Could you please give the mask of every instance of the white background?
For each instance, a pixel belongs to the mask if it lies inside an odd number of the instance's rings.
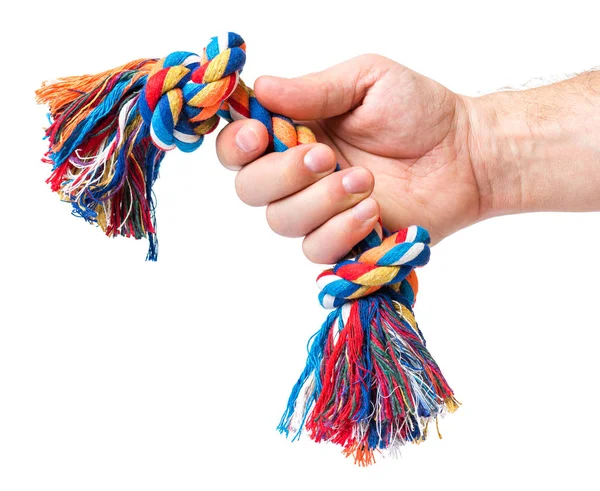
[[[50,168],[41,163],[46,109],[35,106],[33,92],[43,79],[104,70],[135,58],[163,56],[174,50],[200,51],[209,37],[228,30],[239,32],[247,41],[249,55],[243,78],[251,85],[259,74],[302,75],[365,52],[382,53],[458,91],[469,95],[579,71],[599,64],[597,15],[592,2],[456,1],[398,2],[232,2],[70,2],[54,0],[35,7],[21,1],[4,6],[0,36],[3,48],[1,138],[2,147],[0,273],[0,490],[69,490],[326,489],[597,489],[598,439],[598,335],[599,214],[541,214],[493,219],[456,234],[434,248],[430,264],[421,271],[421,291],[415,313],[431,349],[464,406],[440,423],[444,439],[405,448],[400,460],[385,459],[368,469],[357,468],[332,445],[316,445],[307,438],[293,444],[275,431],[290,390],[305,363],[305,342],[324,320],[314,281],[320,269],[303,258],[299,240],[282,239],[270,231],[261,209],[246,208],[235,196],[232,174],[217,163],[213,134],[196,154],[168,154],[157,185],[160,256],[158,264],[145,263],[146,243],[123,239],[109,240],[97,229],[71,216],[69,205],[60,202],[44,182]]]

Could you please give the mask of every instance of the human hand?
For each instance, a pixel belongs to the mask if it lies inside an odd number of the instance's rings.
[[[267,222],[276,233],[291,237],[305,236],[302,249],[310,260],[321,263],[334,263],[370,232],[380,213],[385,227],[394,230],[413,224],[424,226],[430,231],[434,242],[478,220],[481,212],[478,185],[469,154],[469,119],[463,99],[442,86],[386,58],[376,55],[363,55],[319,73],[293,79],[262,77],[256,81],[255,92],[258,99],[268,109],[292,118],[313,129],[320,143],[301,145],[280,153],[263,154],[267,146],[268,137],[265,127],[256,120],[236,121],[222,130],[217,139],[217,150],[221,163],[230,168],[241,169],[236,178],[236,189],[240,198],[251,206],[267,206]],[[343,170],[333,173],[337,160]]]
[[[391,60],[377,55],[363,55],[323,71],[295,79],[260,77],[254,87],[259,101],[272,112],[284,114],[312,128],[321,143],[300,145],[281,153],[263,154],[269,141],[265,127],[256,120],[237,121],[227,126],[217,138],[217,152],[223,165],[239,170],[235,186],[242,201],[254,206],[267,205],[267,220],[275,232],[289,237],[305,236],[302,249],[313,262],[334,263],[370,232],[380,214],[387,229],[395,230],[415,223],[430,230],[434,243],[460,229],[485,218],[503,214],[545,210],[588,211],[600,209],[600,180],[597,170],[600,153],[597,137],[600,121],[600,75],[595,71],[563,82],[532,90],[502,92],[478,98],[463,97]],[[334,174],[335,162],[343,168]]]

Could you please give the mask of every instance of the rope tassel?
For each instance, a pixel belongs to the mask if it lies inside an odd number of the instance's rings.
[[[263,122],[269,134],[269,151],[280,152],[297,145],[317,141],[311,130],[264,108],[239,76],[246,61],[245,44],[240,35],[229,33],[223,37],[213,37],[200,56],[190,52],[175,52],[162,59],[141,59],[99,74],[69,77],[46,83],[36,93],[38,102],[49,105],[51,123],[45,132],[50,146],[44,160],[53,166],[47,182],[73,209],[71,213],[99,226],[108,237],[123,236],[149,239],[148,260],[157,260],[158,248],[153,189],[165,152],[177,148],[188,153],[200,147],[205,135],[215,130],[221,117],[229,121],[250,118]],[[390,235],[380,224],[344,259],[318,277],[319,299],[324,308],[333,309],[320,330],[311,338],[306,366],[294,387],[278,428],[283,433],[298,438],[304,427],[315,442],[328,441],[341,445],[361,466],[373,463],[375,450],[395,453],[401,444],[425,440],[429,422],[445,412],[455,410],[459,405],[427,348],[412,311],[419,286],[414,269],[429,262],[429,238],[427,231],[415,225]]]
[[[294,387],[278,429],[286,435],[294,433],[297,438],[305,426],[314,441],[329,441],[342,445],[346,455],[353,455],[357,464],[366,465],[374,463],[374,450],[385,450],[393,454],[406,442],[422,442],[426,437],[428,422],[447,410],[454,411],[458,404],[436,363],[429,353],[412,311],[418,289],[417,277],[414,268],[425,265],[429,259],[429,235],[425,229],[413,226],[389,236],[379,225],[360,245],[365,251],[342,261],[319,276],[316,282],[321,289],[319,300],[324,308],[334,308],[320,330],[311,340],[306,367]]]

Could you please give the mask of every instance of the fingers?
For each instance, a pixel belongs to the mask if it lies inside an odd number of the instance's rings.
[[[384,57],[377,55],[362,55],[327,69],[321,72],[291,79],[267,76],[260,77],[255,83],[255,92],[259,101],[268,109],[277,113],[284,114],[290,118],[310,120],[337,116],[347,112],[356,107],[360,104],[368,91],[380,77],[394,62]]]
[[[237,194],[244,203],[253,206],[263,206],[298,192],[334,171],[336,163],[335,152],[325,144],[307,144],[294,147],[284,152],[267,154],[244,168],[237,174],[235,182]]]
[[[306,236],[303,242],[303,252],[310,261],[321,264],[332,264],[338,261],[348,253],[356,244],[367,236],[373,229],[379,217],[380,212],[378,203],[371,197],[365,199],[352,208],[333,217],[324,224]]]
[[[226,167],[232,170],[238,170],[243,166],[251,162],[262,155],[267,148],[269,140],[267,129],[263,124],[256,120],[249,119],[232,122],[221,130],[216,139],[216,145],[217,155],[221,163]]]
[[[235,121],[223,129],[217,138],[217,154],[223,166],[240,171],[236,177],[236,192],[245,203],[255,206],[267,205],[267,220],[273,231],[288,237],[305,237],[303,244],[304,253],[312,262],[333,263],[340,259],[371,231],[379,218],[379,207],[376,201],[369,197],[374,188],[374,178],[367,169],[355,167],[334,172],[337,157],[331,148],[320,143],[300,145],[284,152],[263,155],[268,146],[268,135],[265,127],[256,120]],[[318,119],[340,115],[358,106],[370,88],[392,62],[382,57],[367,55],[347,62],[320,73],[296,79],[279,79],[272,77],[262,77],[255,85],[257,97],[270,110],[301,120]]]
[[[371,194],[374,184],[374,177],[367,169],[356,167],[331,174],[300,191],[286,198],[270,203],[267,207],[267,220],[271,228],[278,234],[288,237],[299,237],[307,235],[335,216],[353,207]]]
[[[335,173],[336,154],[329,146],[319,143],[296,146],[284,152],[267,154],[249,164],[243,156],[235,161],[225,156],[226,164],[243,165],[235,180],[237,195],[247,204],[254,206],[267,205],[267,220],[271,228],[278,234],[289,237],[306,236],[303,247],[306,255],[311,261],[322,263],[334,262],[343,256],[372,230],[379,216],[379,209],[376,201],[369,197],[374,188],[374,178],[369,170],[358,167],[350,167]]]

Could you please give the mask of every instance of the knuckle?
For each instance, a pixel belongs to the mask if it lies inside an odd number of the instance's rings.
[[[241,201],[250,206],[254,206],[254,200],[251,199],[247,190],[247,179],[246,173],[243,168],[242,170],[238,172],[235,178],[235,190],[237,195]]]
[[[380,54],[374,53],[365,53],[357,57],[359,61],[367,67],[382,66],[390,65],[396,62]]]
[[[322,106],[321,108],[321,114],[326,114],[329,112],[328,110],[332,102],[332,96],[335,92],[335,86],[334,82],[330,80],[322,81],[322,85],[321,89],[323,94]]]
[[[269,203],[266,208],[266,218],[270,228],[279,235],[289,238],[296,238],[304,236],[306,233],[302,228],[302,223],[290,218],[289,210],[286,210],[281,202],[274,201],[276,202]]]
[[[336,208],[337,209],[342,201],[346,197],[341,184],[341,180],[339,183],[335,183],[331,180],[326,182],[326,184],[324,187],[322,199],[323,199],[323,206],[328,210]]]
[[[290,189],[294,188],[297,181],[297,175],[298,165],[289,165],[295,161],[302,161],[298,157],[297,159],[295,149],[296,151],[296,147],[286,150],[287,154],[283,156],[283,165],[280,167],[281,185],[283,189]]]
[[[314,238],[308,235],[304,240],[302,244],[303,255],[311,262],[317,264],[335,264],[340,258],[331,247],[323,246],[323,244],[318,244]]]
[[[313,263],[318,264],[323,264],[320,257],[318,253],[315,249],[313,245],[311,240],[307,237],[302,241],[302,249],[303,253],[308,260]]]
[[[321,182],[316,184],[320,189],[319,198],[321,205],[321,207],[328,210],[337,210],[348,201],[349,197],[343,185],[342,180],[346,173],[338,172],[340,173],[334,173],[321,180]]]
[[[276,203],[272,203],[266,206],[266,219],[269,226],[273,231],[279,235],[288,236],[287,229],[285,225],[285,221],[281,217]]]
[[[328,148],[326,145],[317,143],[318,144],[311,144],[299,145],[289,149],[282,153],[282,164],[279,168],[279,172],[278,183],[282,189],[296,191],[308,185],[307,178],[307,169],[304,163],[304,157],[311,149],[321,145]]]

